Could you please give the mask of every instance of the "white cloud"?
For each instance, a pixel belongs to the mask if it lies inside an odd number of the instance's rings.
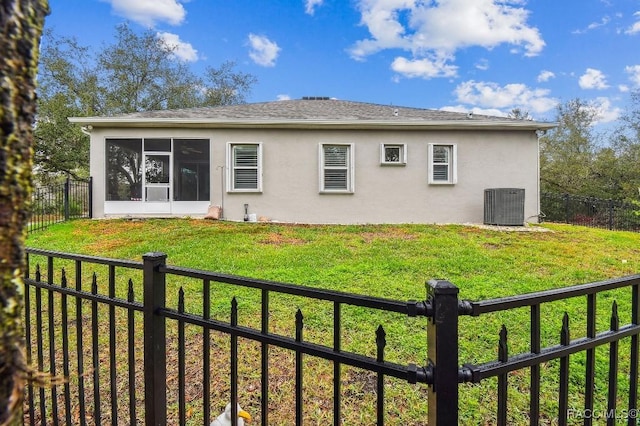
[[[625,72],[630,75],[630,79],[636,87],[640,87],[640,65],[634,65],[632,66],[626,66],[625,68]]]
[[[102,0],[110,3],[115,14],[131,20],[145,26],[152,27],[158,22],[164,22],[173,25],[179,25],[183,22],[187,12],[178,0],[137,0],[133,1],[127,0]]]
[[[415,62],[425,57],[446,57],[453,61],[456,50],[466,47],[475,46],[491,49],[502,44],[509,44],[515,46],[527,56],[534,56],[540,53],[545,44],[537,28],[527,25],[529,11],[522,8],[523,2],[519,0],[453,0],[427,1],[405,0],[358,0],[358,7],[361,13],[361,23],[369,29],[370,38],[357,41],[350,49],[352,58],[360,60],[383,49],[403,49],[411,52]]]
[[[541,71],[537,78],[537,81],[540,82],[546,82],[550,80],[551,79],[556,77],[555,73],[552,72],[547,70],[542,70],[544,71]]]
[[[489,63],[490,62],[486,59],[483,58],[478,61],[477,62],[475,65],[476,68],[482,71],[485,71],[489,69],[490,68]]]
[[[171,50],[173,55],[180,60],[187,62],[193,62],[198,60],[198,52],[193,47],[190,43],[182,41],[178,35],[166,32],[157,33],[157,37]]]
[[[609,98],[604,97],[600,97],[593,100],[592,103],[593,108],[596,110],[597,116],[596,120],[594,124],[598,124],[614,122],[619,118],[622,113],[622,109],[618,107],[614,107],[611,102]]]
[[[635,16],[638,20],[628,28],[625,32],[627,34],[631,34],[631,35],[640,33],[640,11],[635,13],[634,14],[634,18]]]
[[[251,33],[249,36],[249,41],[250,49],[249,56],[256,64],[267,67],[273,67],[281,49],[276,43],[263,36],[256,35]]]
[[[309,14],[310,15],[314,15],[315,11],[315,9],[323,4],[324,0],[305,0],[305,13]]]
[[[579,86],[583,89],[595,89],[600,90],[605,89],[609,87],[606,80],[606,76],[599,70],[591,68],[587,68],[586,72],[579,79]]]
[[[455,106],[446,106],[439,109],[443,111],[454,112],[466,113],[471,112],[474,114],[491,116],[500,117],[508,117],[508,114],[498,109],[491,109],[493,108],[486,109],[474,107],[472,108],[466,107],[462,105]]]
[[[281,94],[277,95],[276,99],[279,101],[291,100],[291,99],[290,95],[284,94]]]
[[[413,78],[418,77],[426,79],[437,77],[454,77],[457,73],[457,67],[446,63],[448,59],[444,58],[427,59],[429,58],[409,60],[403,57],[396,57],[390,67],[396,72],[406,77]]]
[[[618,86],[618,90],[622,93],[626,93],[630,91],[630,89],[628,85],[626,85],[622,84]]]
[[[609,16],[604,16],[601,21],[592,23],[586,28],[590,30],[594,29],[607,25],[611,20]]]
[[[504,86],[491,82],[478,82],[471,80],[462,83],[457,86],[454,92],[459,102],[483,108],[506,109],[520,108],[533,113],[543,113],[552,110],[557,105],[558,100],[549,96],[550,91],[546,89],[532,89],[523,84],[508,84]]]
[[[577,30],[573,31],[574,34],[582,34],[587,33],[587,32],[607,25],[611,20],[612,19],[608,16],[604,16],[600,22],[594,22],[590,24],[585,28],[587,29]]]

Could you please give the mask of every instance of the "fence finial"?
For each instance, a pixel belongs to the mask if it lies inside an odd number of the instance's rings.
[[[379,325],[376,331],[377,358],[377,362],[384,362],[384,350],[386,346],[386,333],[382,325]]]
[[[499,339],[498,360],[501,362],[508,362],[508,354],[507,329],[505,325],[503,324],[500,331],[499,335]]]
[[[610,325],[610,330],[613,331],[618,331],[619,329],[619,323],[618,306],[616,301],[614,299],[612,306],[612,311]]]
[[[563,317],[561,333],[561,345],[566,346],[570,344],[570,336],[569,321],[569,317],[567,312],[565,312]]]

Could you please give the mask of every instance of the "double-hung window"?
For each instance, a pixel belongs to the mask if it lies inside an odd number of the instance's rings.
[[[354,175],[353,144],[320,144],[320,191],[326,193],[352,193],[354,190]]]
[[[457,181],[457,146],[452,144],[429,144],[429,160],[428,164],[429,184],[455,184]]]
[[[232,192],[262,192],[262,167],[261,144],[257,143],[230,143],[228,146],[228,189]]]

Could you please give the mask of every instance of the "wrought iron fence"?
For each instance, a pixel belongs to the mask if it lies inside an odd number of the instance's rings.
[[[25,292],[26,353],[28,362],[47,374],[66,376],[64,385],[38,389],[28,386],[24,424],[182,424],[209,424],[228,400],[235,412],[237,404],[259,406],[258,424],[307,424],[316,409],[303,394],[320,385],[318,376],[333,386],[324,396],[333,403],[321,406],[335,424],[342,424],[346,397],[352,406],[375,404],[366,423],[383,425],[387,416],[385,394],[390,379],[421,392],[417,383],[428,381],[425,369],[399,359],[396,348],[386,346],[388,324],[425,330],[423,303],[398,301],[246,278],[166,265],[164,253],[146,254],[142,263],[27,249],[29,269]],[[372,401],[349,389],[359,382],[374,389]],[[274,399],[294,408],[289,412],[273,408]],[[322,314],[304,316],[303,311],[311,305]],[[424,323],[408,323],[408,317]]]
[[[640,206],[618,201],[571,195],[567,194],[547,193],[541,193],[541,202],[542,220],[548,222],[558,222],[612,230],[619,230],[640,231]]]
[[[208,424],[228,400],[236,415],[238,402],[255,410],[258,424],[307,424],[322,418],[325,423],[344,424],[350,410],[376,407],[353,424],[399,424],[388,398],[409,398],[415,392],[425,417],[400,421],[404,424],[439,426],[459,425],[460,391],[462,383],[485,384],[494,379],[495,410],[488,421],[500,425],[523,424],[510,417],[510,399],[527,391],[526,423],[537,426],[544,418],[562,425],[579,420],[588,426],[603,419],[611,425],[623,418],[629,426],[637,422],[640,315],[640,275],[496,299],[473,301],[459,299],[459,288],[444,280],[429,281],[424,301],[398,301],[247,278],[168,265],[163,253],[148,253],[141,263],[29,249],[25,294],[26,360],[46,374],[66,377],[65,383],[43,388],[28,387],[25,405],[25,424],[147,424]],[[482,350],[479,333],[489,326],[485,318],[494,315],[503,323],[490,348]],[[557,402],[551,410],[541,402],[541,378],[549,379]],[[565,310],[568,299],[584,298],[584,305],[573,318]],[[460,346],[471,342],[473,353],[460,360]],[[400,343],[399,334],[418,346],[408,352]],[[585,397],[578,408],[570,397],[577,392]],[[399,395],[388,396],[389,388],[403,387]],[[610,311],[597,316],[597,305]],[[621,367],[621,347],[628,365]],[[516,343],[524,333],[525,347]],[[556,374],[549,366],[559,362]],[[558,330],[548,332],[559,321]]]
[[[534,426],[543,423],[542,419],[561,425],[581,423],[586,425],[599,424],[621,424],[636,425],[640,417],[638,410],[638,395],[640,312],[640,275],[617,279],[482,301],[467,301],[458,299],[458,289],[450,283],[441,281],[430,282],[431,294],[426,307],[434,312],[428,333],[431,339],[436,335],[435,348],[430,347],[430,353],[440,351],[427,369],[433,371],[433,385],[435,398],[429,400],[430,420],[434,415],[432,425],[455,425],[458,421],[458,383],[478,383],[491,378],[497,378],[495,422],[499,426],[526,422],[509,418],[509,399],[524,389],[509,389],[509,380],[529,373],[527,423]],[[458,324],[459,317],[470,316],[479,323],[490,313],[504,316],[518,309],[529,310],[529,343],[527,349],[515,354],[509,350],[510,342],[517,340],[509,337],[509,328],[503,324],[498,335],[493,359],[487,362],[459,364],[447,358],[456,356],[453,347],[460,344]],[[570,317],[565,311],[555,338],[542,333],[543,325],[555,322],[545,309],[554,303],[562,309],[568,299],[584,298],[584,317],[571,318],[580,326],[570,327]],[[556,413],[543,412],[541,408],[541,378],[552,361],[558,361]],[[570,386],[576,390],[581,387],[584,394],[581,407],[569,403]],[[629,355],[629,363],[624,372],[620,364],[620,349],[624,343]],[[610,303],[609,313],[597,317],[598,297],[601,302]],[[622,304],[628,311],[619,313],[618,302],[610,297],[618,290]],[[581,371],[570,377],[570,365],[581,367]],[[598,360],[595,352],[600,348],[608,351],[606,355],[601,352]],[[570,357],[581,357],[578,363],[570,364]],[[623,326],[621,318],[628,319],[628,323]],[[624,389],[626,400],[620,400]],[[513,328],[519,329],[522,324],[514,324]],[[551,343],[544,347],[545,340]],[[583,378],[580,384],[576,378]],[[596,386],[596,376],[600,379]]]
[[[30,218],[27,228],[29,232],[45,229],[49,226],[56,223],[81,218],[92,218],[92,177],[85,181],[75,181],[68,178],[64,183],[40,186],[36,186],[33,191]]]

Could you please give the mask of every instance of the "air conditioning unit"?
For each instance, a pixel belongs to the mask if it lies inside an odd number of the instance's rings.
[[[515,226],[524,226],[524,212],[525,190],[520,188],[494,188],[492,189],[485,189],[484,196],[484,224],[492,225]]]

